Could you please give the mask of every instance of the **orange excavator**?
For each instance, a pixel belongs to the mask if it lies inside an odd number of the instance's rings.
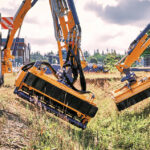
[[[38,1],[36,0],[31,1],[33,2],[29,1],[23,1],[13,20],[13,28],[8,30],[8,33],[6,42],[5,46],[0,52],[1,52],[0,63],[1,72],[0,73],[0,86],[3,85],[4,81],[4,74],[8,73],[12,73],[12,59],[14,59],[14,55],[13,57],[11,48],[13,41],[13,40],[16,33],[19,28],[21,28],[22,23],[25,16],[29,9],[34,6],[34,4]],[[0,44],[0,48],[2,45],[2,41]]]
[[[48,62],[38,61],[28,64],[22,67],[19,73],[15,83],[16,87],[14,93],[20,97],[30,102],[38,105],[44,109],[50,112],[68,122],[80,128],[85,129],[88,123],[96,114],[98,109],[94,101],[94,95],[90,92],[86,90],[86,83],[83,71],[82,70],[86,64],[84,58],[81,62],[80,55],[82,56],[81,45],[81,29],[75,6],[73,0],[49,0],[50,7],[52,14],[54,26],[55,35],[56,41],[57,39],[59,57],[61,69],[57,72]],[[17,30],[21,27],[24,17],[31,7],[32,7],[36,4],[38,0],[24,0],[21,5],[14,18],[13,29],[9,31],[6,46],[4,50],[4,60],[3,69],[6,73],[9,69],[9,65],[12,69],[12,65],[9,60],[12,56],[11,55],[10,50],[14,36]],[[45,73],[48,67],[54,75],[55,79],[50,77]],[[67,56],[65,60],[63,60],[62,53],[63,49],[66,49],[67,53]],[[80,89],[76,88],[75,84],[78,78],[79,79]]]
[[[146,49],[147,48],[150,46],[150,39],[149,34],[150,28],[150,24],[148,24],[146,28],[140,33],[134,41],[130,44],[128,52],[126,56],[119,61],[116,65],[116,67],[121,74],[125,74],[125,75],[121,80],[121,82],[127,81],[127,82],[124,86],[119,89],[115,90],[113,93],[113,97],[114,101],[116,104],[119,111],[123,110],[145,99],[149,97],[150,95],[150,77],[145,77],[141,79],[137,78],[133,71],[132,73],[130,70],[131,65],[136,61],[140,59],[139,58]]]

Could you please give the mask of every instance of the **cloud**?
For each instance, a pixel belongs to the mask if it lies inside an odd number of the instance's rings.
[[[124,16],[120,11],[123,11],[125,16],[126,13],[129,14],[129,7],[127,7],[128,3],[133,4],[140,3],[139,0],[97,0],[84,0],[80,1],[74,0],[81,26],[82,30],[82,42],[81,46],[82,50],[89,50],[90,53],[93,53],[93,50],[96,49],[104,50],[108,48],[109,49],[116,49],[118,53],[123,53],[125,48],[127,49],[132,40],[141,32],[139,31],[146,26],[145,22],[141,24],[135,19],[134,20],[130,19],[130,16],[126,16],[126,18],[122,17],[121,19],[126,19],[123,21],[118,19],[118,15]],[[57,44],[54,34],[53,20],[49,6],[49,0],[45,0],[43,1],[38,1],[36,5],[28,12],[24,20],[22,28],[20,35],[21,38],[25,38],[27,43],[29,42],[31,44],[31,48],[32,52],[35,51],[39,51],[43,54],[52,50],[56,53],[58,49]],[[19,7],[21,3],[20,1],[8,0],[0,0],[0,11],[3,16],[14,16]],[[143,8],[138,12],[136,8],[137,17],[141,12],[143,16],[140,18],[146,18],[146,15],[143,15],[145,10],[148,18],[150,17],[148,12],[146,8],[142,6]],[[2,34],[3,38],[7,36],[8,31],[2,30]],[[142,4],[146,2],[148,1],[143,1]],[[124,2],[126,5],[122,6]],[[113,14],[116,10],[116,14]],[[126,25],[120,25],[124,23]],[[111,3],[114,1],[116,3]],[[133,25],[134,22],[137,23]],[[149,8],[148,3],[147,6]],[[130,21],[126,21],[129,19]],[[121,10],[126,9],[128,10]],[[140,24],[140,28],[139,25]]]
[[[124,33],[120,31],[116,32],[118,33],[112,34],[108,34],[108,33],[104,35],[99,36],[98,40],[101,41],[105,41],[105,42],[113,39],[117,37],[119,37],[124,35]]]
[[[9,15],[12,14],[14,14],[14,9],[10,8],[2,8],[1,7],[0,12],[2,12]]]
[[[36,19],[38,18],[30,17],[26,17],[25,20],[26,23],[35,24],[39,23],[40,22]]]
[[[14,1],[12,0],[6,0],[8,1],[4,0],[0,0],[0,11],[2,16],[14,16],[16,11],[17,11],[18,6],[19,8],[20,2],[18,1],[14,3]]]
[[[3,12],[2,17],[10,17],[11,15],[11,17],[15,15],[15,12],[14,14],[15,10],[14,9],[8,8],[2,8],[1,7],[0,12]],[[25,16],[25,21],[26,23],[35,24],[39,23],[37,19],[37,18],[32,17],[28,17],[28,13],[26,18]],[[13,13],[14,15],[12,15]]]
[[[55,42],[54,39],[48,38],[28,38],[28,39],[32,44],[36,44],[42,46],[43,45],[50,44],[51,42],[51,44]]]
[[[150,11],[150,1],[148,0],[119,0],[117,5],[115,6],[111,6],[107,5],[104,9],[102,5],[96,2],[90,2],[86,4],[85,9],[91,10],[91,11],[95,12],[97,16],[101,18],[105,21],[116,24],[126,25],[127,24],[134,24],[138,22],[149,20],[150,20],[149,9]]]

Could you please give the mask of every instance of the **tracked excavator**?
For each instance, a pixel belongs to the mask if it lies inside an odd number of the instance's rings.
[[[139,58],[144,51],[150,46],[150,39],[149,34],[150,28],[150,24],[148,24],[146,28],[140,33],[134,41],[130,44],[127,55],[119,61],[116,65],[116,67],[121,74],[125,74],[126,75],[122,77],[121,82],[127,81],[126,82],[126,84],[122,87],[118,89],[113,92],[113,98],[119,111],[123,110],[145,99],[149,97],[150,95],[150,77],[144,77],[141,79],[136,77],[135,73],[130,70],[131,65],[136,61],[140,59]]]
[[[94,95],[90,92],[86,90],[86,83],[84,75],[82,69],[86,64],[85,60],[81,60],[82,53],[81,48],[81,29],[75,6],[73,0],[49,0],[50,7],[52,14],[54,26],[55,36],[58,46],[58,50],[60,62],[61,69],[58,71],[55,70],[50,63],[41,61],[37,61],[26,65],[22,67],[19,73],[15,82],[16,87],[14,91],[15,94],[24,99],[39,106],[45,110],[70,123],[80,128],[85,129],[88,123],[96,114],[98,109],[94,101]],[[11,71],[12,65],[10,60],[12,57],[10,49],[13,41],[14,36],[16,32],[21,26],[25,16],[30,9],[36,4],[38,0],[24,0],[21,5],[14,18],[13,29],[9,31],[7,39],[6,47],[4,49],[4,57],[3,70],[6,72]],[[49,76],[45,73],[48,67],[54,75],[55,79]],[[63,60],[62,51],[65,48],[67,51],[67,56],[65,60]],[[75,84],[78,78],[80,83],[80,88],[76,88]]]

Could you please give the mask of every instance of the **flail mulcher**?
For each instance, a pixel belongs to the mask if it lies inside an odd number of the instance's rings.
[[[94,103],[93,101],[94,99],[93,95],[90,93],[80,93],[70,88],[70,87],[64,79],[56,74],[56,76],[57,80],[51,78],[47,75],[45,73],[46,70],[44,66],[48,67],[49,69],[55,73],[55,71],[49,63],[45,62],[41,62],[37,61],[36,63],[31,63],[23,67],[20,72],[15,84],[16,84],[16,88],[14,92],[20,97],[32,103],[36,103],[38,104],[43,108],[70,123],[74,125],[83,129],[85,129],[87,124],[90,120],[90,119],[94,117],[98,109]]]

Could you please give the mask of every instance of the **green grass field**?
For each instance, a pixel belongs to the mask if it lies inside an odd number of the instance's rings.
[[[108,74],[103,74],[99,73],[97,74],[86,74],[88,90],[92,91],[95,95],[96,99],[95,102],[98,106],[99,110],[95,118],[92,119],[85,130],[79,129],[46,112],[37,108],[30,104],[13,94],[14,86],[15,79],[16,75],[7,75],[5,78],[5,85],[0,88],[0,149],[23,149],[56,150],[86,150],[123,150],[130,149],[143,150],[150,149],[150,99],[147,99],[139,103],[120,113],[118,112],[114,103],[111,96],[111,92],[121,86],[119,79],[120,78],[119,74],[114,73]],[[139,73],[139,77],[140,76],[144,75]]]

